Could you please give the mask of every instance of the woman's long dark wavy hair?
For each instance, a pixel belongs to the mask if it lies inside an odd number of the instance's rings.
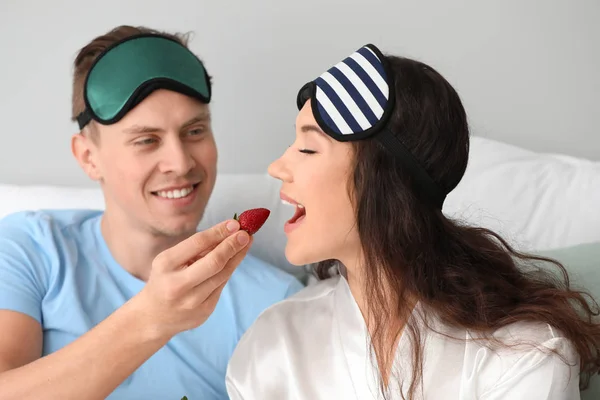
[[[570,341],[580,357],[580,388],[586,389],[590,377],[600,371],[600,326],[593,318],[598,315],[598,305],[589,294],[571,288],[565,267],[557,261],[518,252],[497,234],[487,229],[468,226],[449,218],[428,203],[398,162],[376,140],[354,141],[355,163],[349,186],[356,212],[357,226],[364,254],[366,296],[369,300],[369,316],[372,346],[380,367],[390,365],[395,353],[394,344],[400,333],[398,320],[406,322],[403,328],[413,344],[413,370],[408,398],[413,398],[422,380],[423,352],[418,325],[411,317],[411,300],[417,299],[425,312],[431,311],[449,326],[462,328],[477,332],[492,340],[491,333],[500,328],[519,321],[544,322],[559,330]],[[396,106],[387,126],[407,147],[435,181],[449,192],[457,186],[467,167],[469,148],[469,129],[466,114],[458,94],[448,82],[430,66],[414,60],[386,55],[391,71],[395,76]],[[317,277],[324,279],[332,274],[332,260],[316,265]],[[383,391],[386,380],[382,375],[381,386]],[[546,267],[555,266],[559,274]],[[385,294],[393,293],[393,300]]]

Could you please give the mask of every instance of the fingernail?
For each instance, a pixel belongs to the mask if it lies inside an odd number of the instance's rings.
[[[238,223],[239,222],[231,220],[233,221],[229,221],[226,226],[229,231],[232,232],[236,231],[238,227]]]
[[[247,244],[249,240],[249,236],[248,235],[244,233],[240,233],[239,235],[238,233],[237,239],[239,243],[239,244],[243,245]]]

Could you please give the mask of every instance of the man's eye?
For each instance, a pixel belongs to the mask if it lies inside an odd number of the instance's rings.
[[[139,146],[148,145],[152,144],[156,142],[156,139],[152,138],[147,138],[134,142],[134,145]]]
[[[205,132],[205,129],[203,128],[197,128],[190,130],[188,133],[189,135],[194,136],[200,135]]]

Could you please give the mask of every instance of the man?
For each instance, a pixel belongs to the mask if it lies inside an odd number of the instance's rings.
[[[189,51],[184,37],[159,33],[149,29],[121,26],[93,40],[78,53],[74,67],[72,115],[82,130],[72,137],[72,152],[87,175],[101,185],[105,201],[105,211],[77,210],[22,212],[5,217],[0,223],[0,399],[180,399],[186,395],[190,400],[227,398],[224,381],[227,363],[237,341],[262,310],[303,288],[295,278],[248,255],[252,239],[233,218],[200,233],[195,232],[215,183],[217,154],[210,118],[211,81],[201,62]]]

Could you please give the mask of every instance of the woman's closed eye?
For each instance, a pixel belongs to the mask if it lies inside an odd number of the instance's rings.
[[[306,154],[315,154],[316,152],[316,151],[308,149],[306,149],[302,148],[304,149],[299,149],[299,152]]]

